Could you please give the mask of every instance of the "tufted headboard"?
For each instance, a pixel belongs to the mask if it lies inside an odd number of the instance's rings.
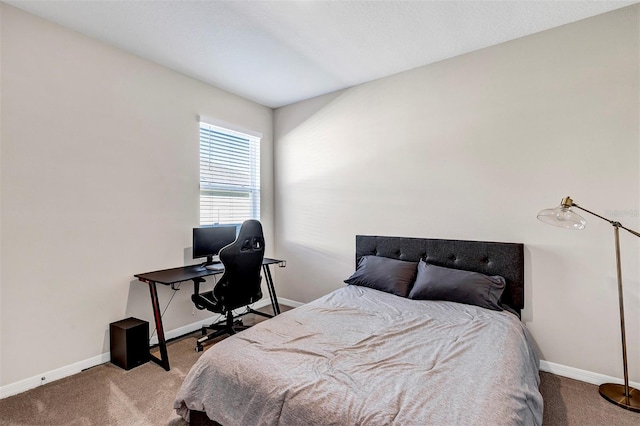
[[[508,243],[418,238],[377,236],[356,235],[356,266],[362,256],[373,255],[409,261],[417,261],[422,259],[435,265],[478,272],[488,275],[500,275],[506,279],[506,287],[502,297],[501,302],[511,307],[520,314],[521,310],[524,306],[524,245],[517,243]]]

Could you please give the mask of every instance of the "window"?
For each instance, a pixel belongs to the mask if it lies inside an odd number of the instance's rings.
[[[260,138],[258,137],[207,124],[200,122],[200,225],[227,224],[239,224],[248,219],[260,219]]]

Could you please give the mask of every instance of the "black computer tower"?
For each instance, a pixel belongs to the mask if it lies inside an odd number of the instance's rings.
[[[110,348],[111,362],[120,367],[128,370],[145,363],[149,360],[149,322],[131,317],[110,324]]]

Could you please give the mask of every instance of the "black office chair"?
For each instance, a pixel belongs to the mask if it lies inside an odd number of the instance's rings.
[[[238,236],[234,242],[222,248],[219,253],[220,260],[224,266],[224,271],[223,275],[212,291],[205,292],[200,294],[199,285],[204,279],[194,281],[194,293],[191,298],[196,307],[201,310],[205,309],[217,313],[225,314],[226,319],[217,323],[202,328],[203,337],[197,340],[196,351],[203,351],[203,343],[225,334],[232,334],[247,328],[238,317],[251,313],[270,318],[274,316],[251,309],[247,306],[256,302],[262,298],[261,283],[262,278],[261,271],[265,248],[262,227],[258,220],[247,220],[242,224]],[[246,306],[247,310],[241,314],[234,316],[233,310]],[[206,334],[208,328],[217,330],[210,334]]]

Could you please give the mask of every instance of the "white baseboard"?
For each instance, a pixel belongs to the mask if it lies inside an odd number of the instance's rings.
[[[0,387],[0,399],[24,392],[50,382],[79,373],[84,370],[110,361],[110,351],[100,355],[74,363],[70,365],[46,372],[6,385]],[[168,340],[185,335],[199,329],[204,325],[210,324],[217,318],[213,316],[208,318],[165,332],[165,339]],[[263,299],[252,305],[253,310],[272,304],[269,299]],[[278,298],[279,303],[294,307],[302,305],[301,303],[285,299]],[[150,341],[151,346],[158,344],[158,339],[155,335]]]
[[[294,308],[304,305],[304,303],[296,301],[290,299],[282,298],[278,297],[279,304],[281,304]]]
[[[84,370],[110,361],[110,352],[106,353],[78,362],[0,387],[0,399],[21,393],[39,386],[80,372]],[[541,360],[539,370],[596,385],[604,383],[623,383],[622,379]],[[212,317],[168,331],[164,334],[167,340],[182,336],[199,329],[204,325],[212,323]],[[278,298],[279,303],[293,308],[301,306],[305,303],[283,298]],[[254,310],[271,304],[268,299],[264,299],[253,305]],[[640,383],[631,381],[630,385],[640,390]],[[153,345],[158,344],[156,336],[149,342]]]
[[[81,361],[25,379],[0,387],[0,399],[21,393],[47,383],[67,377],[78,373],[84,370],[110,361],[110,353],[109,352]]]
[[[565,377],[588,383],[598,385],[605,383],[612,383],[623,384],[624,382],[622,378],[618,378],[575,368],[542,360],[540,362],[540,370],[546,372]],[[631,381],[630,380],[629,385],[637,389],[640,388],[640,383]]]

